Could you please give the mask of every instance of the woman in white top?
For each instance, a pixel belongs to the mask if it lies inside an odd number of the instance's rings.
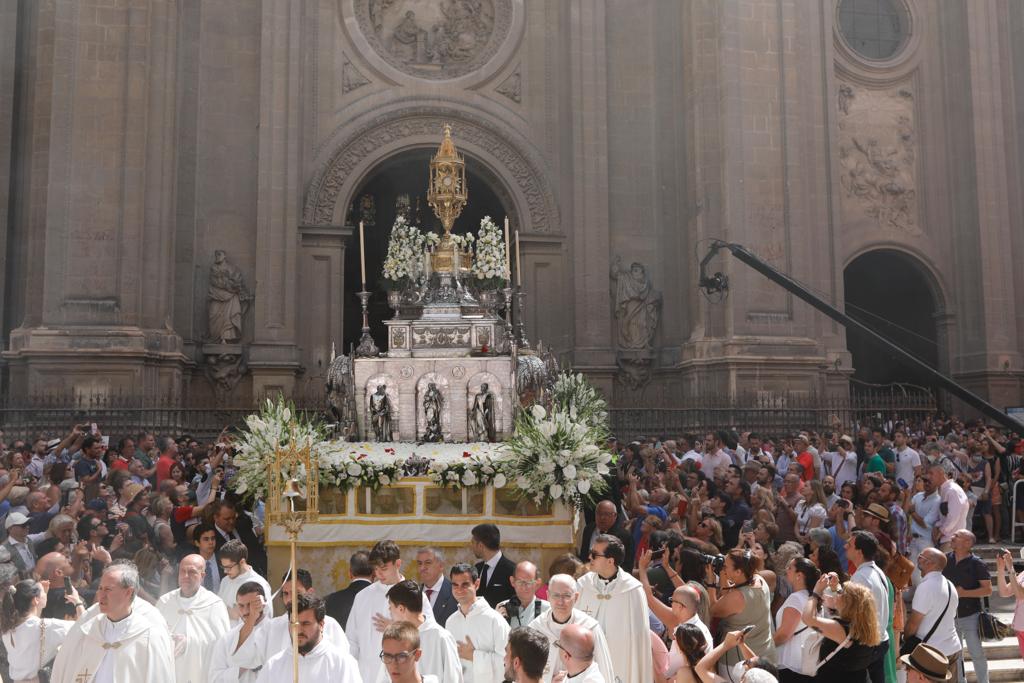
[[[1003,597],[1015,597],[1015,608],[1012,626],[1017,638],[1022,657],[1024,657],[1024,571],[1014,577],[1014,568],[1012,555],[1008,552],[996,555],[997,569],[997,579],[999,595]]]
[[[796,515],[795,532],[800,542],[805,545],[808,543],[806,536],[809,529],[822,526],[827,516],[827,499],[820,481],[812,480],[804,483],[802,500],[798,501],[794,509],[794,514]]]
[[[804,642],[810,634],[810,629],[801,623],[803,609],[809,597],[809,593],[820,577],[820,573],[816,566],[806,558],[799,557],[791,560],[786,569],[786,578],[793,588],[792,592],[775,614],[775,629],[774,640],[781,683],[801,683],[814,680],[812,676],[805,676],[799,673]]]
[[[8,653],[9,671],[13,683],[37,683],[39,670],[53,660],[66,635],[75,622],[56,619],[43,619],[39,617],[46,604],[49,581],[38,582],[28,579],[2,590],[2,601],[0,605],[0,636]],[[84,604],[73,586],[66,600],[76,606],[76,618],[84,615]]]

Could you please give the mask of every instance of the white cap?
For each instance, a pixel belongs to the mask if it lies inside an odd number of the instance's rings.
[[[8,514],[5,523],[5,529],[9,529],[13,526],[27,525],[29,522],[29,518],[23,513],[15,511]]]

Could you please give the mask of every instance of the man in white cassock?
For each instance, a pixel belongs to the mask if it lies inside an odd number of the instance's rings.
[[[391,621],[388,626],[406,622],[415,626],[418,631],[421,655],[418,661],[417,668],[421,674],[435,677],[439,683],[463,683],[464,679],[455,640],[449,631],[439,625],[436,620],[427,618],[427,613],[431,611],[429,606],[424,606],[422,589],[415,581],[403,580],[390,588],[387,594]],[[387,665],[381,667],[375,679],[368,683],[388,683],[390,672]]]
[[[341,652],[322,636],[326,607],[322,600],[312,595],[303,594],[296,597],[298,605],[298,627],[296,639],[298,646],[298,680],[314,683],[362,683],[357,662],[349,654]],[[258,683],[284,683],[294,680],[294,653],[291,648],[273,655],[259,673]]]
[[[236,592],[241,585],[252,580],[262,584],[268,601],[273,593],[268,582],[247,563],[248,549],[239,539],[232,539],[223,545],[217,555],[225,576],[221,579],[218,595],[227,607],[232,627],[240,622],[239,616],[235,610],[236,602]]]
[[[591,571],[579,579],[580,597],[576,608],[597,619],[608,641],[615,644],[611,651],[612,663],[615,676],[623,682],[642,681],[649,678],[653,669],[653,660],[647,602],[641,582],[620,568],[625,552],[622,542],[613,535],[601,535],[595,539],[590,552]]]
[[[346,627],[351,655],[357,659],[363,680],[372,683],[384,669],[379,656],[383,631],[390,622],[387,594],[391,587],[405,580],[400,571],[402,562],[398,545],[388,539],[375,544],[369,555],[370,562],[374,567],[375,581],[355,596]],[[423,596],[423,616],[427,622],[434,622],[428,599]]]
[[[262,637],[262,632],[271,619],[264,616],[267,600],[262,584],[253,581],[242,584],[237,590],[235,609],[241,620],[219,639],[212,650],[208,683],[255,683],[266,659],[263,655],[263,648],[256,647],[244,648],[247,642]]]
[[[179,588],[164,595],[157,602],[157,608],[167,622],[171,635],[175,660],[175,676],[177,683],[207,683],[213,648],[217,642],[229,629],[228,611],[222,600],[217,595],[202,587],[207,562],[200,555],[192,554],[182,559],[179,565]]]
[[[258,639],[254,639],[253,646],[262,649],[262,658],[267,660],[280,651],[291,647],[290,625],[292,596],[291,595],[292,586],[290,574],[286,573],[280,591],[285,610],[283,614],[269,620]],[[327,615],[324,620],[323,637],[343,653],[350,654],[350,646],[344,630],[333,617]],[[312,578],[308,570],[300,568],[296,572],[296,590],[299,595],[314,596]]]
[[[510,626],[502,616],[483,598],[477,596],[480,582],[476,568],[468,564],[456,564],[451,568],[450,575],[453,594],[459,606],[458,610],[448,617],[445,627],[455,638],[465,683],[489,683],[502,680],[504,673],[504,657]]]
[[[139,584],[138,571],[133,563],[109,564],[101,577],[97,598],[100,613],[79,624],[69,632],[55,660],[51,678],[52,683],[173,683],[175,679],[171,639],[162,618],[147,619],[142,611],[133,610],[133,603]]]
[[[590,630],[594,636],[594,660],[604,678],[610,683],[614,683],[614,673],[612,661],[604,631],[595,619],[574,608],[579,596],[578,584],[574,578],[566,574],[556,574],[550,578],[548,589],[548,599],[552,608],[532,621],[529,626],[546,636],[550,645],[547,665],[544,670],[543,681],[550,683],[554,675],[566,669],[555,645],[566,625],[574,624]]]
[[[607,683],[594,658],[594,634],[586,628],[571,623],[563,629],[560,638],[555,643],[555,647],[559,652],[561,659],[566,671],[566,679],[574,683]]]

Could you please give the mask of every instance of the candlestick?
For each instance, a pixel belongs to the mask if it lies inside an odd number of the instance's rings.
[[[521,270],[521,257],[519,237],[519,231],[516,229],[515,234],[516,262],[516,284],[518,287],[522,287]]]
[[[359,357],[375,357],[379,355],[379,350],[370,334],[370,329],[368,321],[368,304],[371,293],[365,290],[365,285],[364,290],[357,293],[361,303],[362,311],[362,334],[358,345],[355,351],[355,355]]]
[[[530,345],[525,333],[525,323],[523,315],[523,306],[524,294],[520,285],[516,291],[517,305],[517,319],[518,337],[517,342],[520,349],[530,350]]]
[[[366,277],[364,243],[364,225],[363,221],[359,221],[359,240],[360,258],[361,278],[362,288],[365,290]]]
[[[510,247],[509,220],[507,215],[504,220],[504,233],[505,255],[505,278],[508,282],[511,280],[511,274],[510,259],[511,261]]]

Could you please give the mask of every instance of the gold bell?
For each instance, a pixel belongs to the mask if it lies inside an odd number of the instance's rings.
[[[299,487],[299,483],[297,479],[291,478],[286,481],[282,497],[289,499],[293,499],[297,497],[302,497]]]

